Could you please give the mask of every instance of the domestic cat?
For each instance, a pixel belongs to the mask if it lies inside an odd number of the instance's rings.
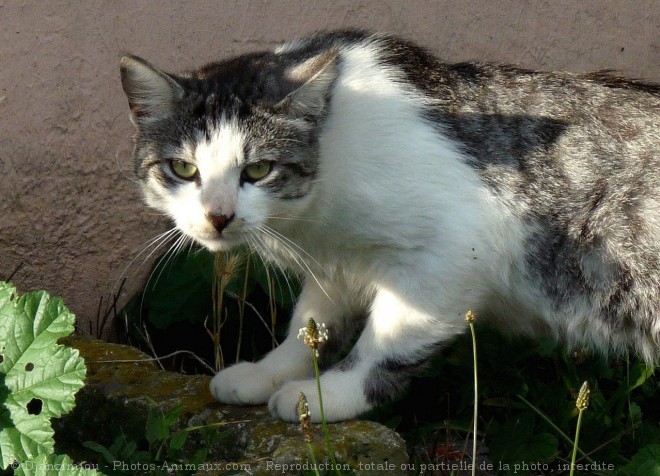
[[[240,56],[181,75],[167,74],[137,57],[127,56],[121,60],[121,78],[136,129],[134,160],[147,203],[169,215],[181,231],[211,250],[226,250],[245,242],[267,259],[300,275],[304,282],[286,340],[258,363],[241,362],[222,371],[212,380],[211,391],[219,401],[232,404],[268,404],[273,416],[296,422],[299,393],[307,394],[313,420],[320,419],[309,349],[295,336],[311,317],[326,324],[330,334],[328,347],[338,351],[347,346],[357,324],[365,326],[346,358],[327,369],[321,377],[325,414],[329,422],[351,418],[396,395],[433,352],[467,330],[466,310],[510,332],[553,335],[571,345],[617,354],[629,348],[652,364],[660,358],[660,86],[601,73],[583,74],[541,72],[479,62],[445,63],[413,44],[392,36],[359,31],[318,33],[268,51]]]

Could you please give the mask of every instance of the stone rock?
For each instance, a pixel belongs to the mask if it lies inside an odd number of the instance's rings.
[[[93,441],[109,447],[118,435],[124,434],[128,440],[140,441],[144,438],[146,419],[151,399],[164,413],[180,405],[181,410],[177,429],[194,426],[215,425],[231,429],[231,436],[212,447],[206,464],[199,473],[206,474],[300,474],[312,468],[308,449],[299,425],[282,422],[271,417],[266,407],[240,407],[221,405],[212,398],[208,389],[210,376],[192,376],[159,370],[156,364],[145,354],[132,347],[71,336],[59,342],[79,350],[87,365],[86,386],[76,395],[76,407],[71,413],[54,422],[58,451],[67,453],[76,459],[89,461],[92,454],[81,445],[86,441]],[[338,464],[349,464],[354,474],[408,474],[405,469],[408,459],[405,443],[397,433],[375,422],[355,420],[328,425]],[[315,435],[312,443],[317,463],[329,465],[320,425],[314,425]],[[193,430],[184,447],[184,454],[192,455],[204,442]]]

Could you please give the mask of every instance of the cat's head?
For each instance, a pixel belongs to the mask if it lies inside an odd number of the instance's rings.
[[[210,65],[184,76],[169,75],[137,57],[127,56],[121,59],[121,79],[137,131],[134,154],[135,166],[147,203],[171,217],[181,231],[212,250],[228,249],[263,231],[265,227],[281,228],[303,214],[311,202],[319,172],[318,131],[327,109],[332,86],[337,74],[337,52],[332,49],[305,55],[266,53],[249,55]]]

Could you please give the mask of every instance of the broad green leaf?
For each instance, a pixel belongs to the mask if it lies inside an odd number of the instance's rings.
[[[647,476],[660,476],[660,444],[651,444],[642,448],[635,454],[630,462],[622,468],[622,471],[625,475],[634,476],[642,475]]]
[[[630,375],[633,380],[627,392],[629,392],[640,386],[654,374],[655,368],[652,366],[647,365],[641,361],[636,361],[631,367]]]
[[[503,424],[493,423],[490,430],[493,440],[490,446],[494,459],[509,464],[513,468],[515,464],[527,461],[542,462],[550,461],[557,452],[558,448],[558,440],[554,435],[547,433],[537,433],[534,429],[534,419],[532,414],[521,414],[519,418],[510,420]],[[520,471],[519,474],[529,474],[524,471]]]
[[[185,429],[177,431],[173,434],[170,440],[169,445],[171,449],[178,450],[182,448],[190,432],[189,430]]]
[[[28,293],[19,297],[11,285],[0,282],[0,395],[0,468],[5,468],[14,461],[22,463],[32,459],[39,455],[52,453],[54,444],[50,419],[69,412],[75,405],[74,395],[83,385],[85,374],[85,365],[77,350],[58,345],[56,340],[72,333],[74,326],[74,315],[68,311],[60,299],[52,298],[45,292]]]
[[[147,418],[145,436],[147,440],[150,444],[166,440],[170,435],[170,427],[175,424],[178,420],[181,408],[181,406],[177,406],[166,413],[163,412],[152,399]]]
[[[0,281],[0,310],[11,300],[14,295],[15,297],[16,290],[10,283]]]
[[[118,460],[117,456],[113,454],[110,450],[103,445],[96,442],[90,441],[86,441],[82,443],[83,446],[92,450],[102,455],[106,463],[110,464]]]
[[[194,253],[180,253],[160,261],[154,268],[144,292],[144,296],[140,298],[140,311],[143,306],[147,310],[146,318],[157,327],[163,329],[176,322],[188,321],[192,322],[196,321],[201,322],[208,316],[212,315],[212,301],[213,255],[204,249]]]

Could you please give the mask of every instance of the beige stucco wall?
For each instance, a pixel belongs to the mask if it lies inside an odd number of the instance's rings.
[[[5,98],[0,104],[0,280],[22,264],[13,281],[23,290],[45,288],[63,297],[81,318],[95,320],[100,296],[110,297],[128,265],[128,284],[122,300],[140,285],[144,268],[141,257],[129,266],[148,238],[165,229],[166,223],[143,208],[130,172],[131,127],[118,77],[118,61],[122,52],[134,52],[169,70],[184,69],[237,53],[263,48],[314,30],[354,26],[394,32],[421,43],[448,60],[479,59],[518,63],[528,67],[577,71],[613,68],[630,75],[660,81],[660,3],[656,0],[583,1],[499,1],[495,0],[443,1],[314,0],[210,1],[94,1],[72,0],[28,2],[9,0],[0,3],[0,96]]]

